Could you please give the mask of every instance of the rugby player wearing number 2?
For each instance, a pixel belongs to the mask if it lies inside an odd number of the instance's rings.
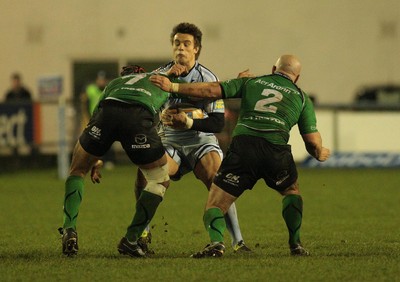
[[[300,239],[300,229],[302,221],[303,201],[301,197],[297,180],[298,174],[288,141],[291,128],[297,124],[308,153],[319,161],[326,161],[330,155],[330,150],[322,146],[322,138],[317,129],[316,117],[312,102],[306,93],[296,85],[300,75],[301,65],[298,59],[292,55],[282,55],[272,69],[272,74],[250,78],[241,78],[220,82],[183,84],[173,83],[166,77],[156,76],[149,77],[152,82],[164,90],[189,96],[216,99],[241,98],[241,104],[238,121],[233,133],[233,140],[210,189],[203,219],[211,241],[203,250],[191,256],[197,258],[212,256],[218,257],[223,255],[225,248],[223,241],[223,233],[225,229],[225,223],[223,217],[229,206],[247,189],[252,189],[258,179],[263,179],[267,185],[278,192],[283,196],[282,204],[282,214],[289,233],[289,246],[291,255],[302,256],[310,254],[302,245]]]

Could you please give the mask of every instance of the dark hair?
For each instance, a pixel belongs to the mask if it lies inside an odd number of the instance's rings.
[[[198,59],[202,46],[202,42],[201,44],[202,38],[202,33],[201,31],[196,25],[189,23],[184,22],[179,24],[174,27],[172,31],[170,36],[171,44],[173,44],[174,38],[174,37],[177,33],[188,34],[192,35],[194,37],[194,41],[195,47],[198,47],[198,52],[195,56],[196,60]]]
[[[121,76],[129,75],[131,74],[144,73],[146,72],[144,68],[138,65],[128,65],[123,67],[121,72],[120,73]]]
[[[17,80],[21,80],[21,75],[18,73],[13,73],[11,76],[12,79]]]

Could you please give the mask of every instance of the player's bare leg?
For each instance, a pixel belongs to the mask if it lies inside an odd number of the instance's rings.
[[[194,173],[198,179],[200,179],[206,186],[209,191],[214,177],[217,172],[220,165],[221,161],[219,154],[215,151],[211,151],[202,157],[199,162],[194,169]],[[231,243],[235,251],[251,251],[245,244],[241,232],[238,219],[235,202],[231,204],[225,215],[225,219],[227,228],[232,238]]]
[[[143,174],[140,169],[137,169],[137,175],[134,188],[134,194],[135,192],[136,201],[140,196],[140,195],[144,188],[147,184],[147,182]],[[169,176],[175,175],[177,172],[179,168],[178,164],[167,154],[166,154],[168,165],[168,172]]]
[[[136,179],[134,187],[134,191],[136,200],[138,200],[140,196],[140,195],[144,188],[147,184],[147,182],[141,170],[138,167],[136,174]]]

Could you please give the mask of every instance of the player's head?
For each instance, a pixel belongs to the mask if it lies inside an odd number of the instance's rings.
[[[175,62],[185,65],[190,63],[194,64],[194,61],[198,59],[202,46],[202,33],[200,29],[196,25],[189,23],[180,23],[174,27],[171,33],[170,37],[171,43],[173,47],[173,54]]]
[[[16,89],[21,87],[22,83],[22,79],[20,74],[18,73],[13,73],[11,76],[11,85],[13,89]]]
[[[96,83],[100,90],[104,90],[104,89],[108,82],[107,75],[105,71],[99,71],[97,74],[96,79]]]
[[[287,75],[291,78],[294,83],[296,83],[300,76],[301,69],[301,65],[299,60],[298,59],[298,58],[293,55],[283,55],[281,56],[280,56],[275,64],[272,69],[272,73],[279,72]]]
[[[123,67],[121,72],[120,73],[121,77],[122,76],[133,74],[144,73],[146,72],[144,68],[138,65],[128,65]]]

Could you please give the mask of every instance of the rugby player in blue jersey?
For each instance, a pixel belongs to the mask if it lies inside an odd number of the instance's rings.
[[[215,175],[222,161],[223,154],[215,134],[221,132],[224,126],[224,100],[195,99],[188,97],[182,98],[170,98],[164,106],[163,117],[163,125],[159,133],[167,154],[170,178],[177,181],[185,174],[192,171],[195,175],[205,186],[209,190]],[[183,73],[176,78],[183,82],[214,82],[218,80],[215,74],[197,61],[202,48],[202,33],[196,25],[189,23],[180,23],[173,28],[170,38],[173,54],[173,60],[158,70],[167,73]],[[225,216],[227,228],[231,236],[231,243],[234,251],[250,251],[244,242],[239,225],[235,203],[231,204]],[[139,169],[135,187],[135,194],[138,199],[141,192],[146,183]],[[142,248],[148,251],[148,245],[151,241],[151,234],[148,226],[140,241]],[[171,116],[172,120],[165,120]],[[180,113],[173,115],[169,115],[176,112]]]

